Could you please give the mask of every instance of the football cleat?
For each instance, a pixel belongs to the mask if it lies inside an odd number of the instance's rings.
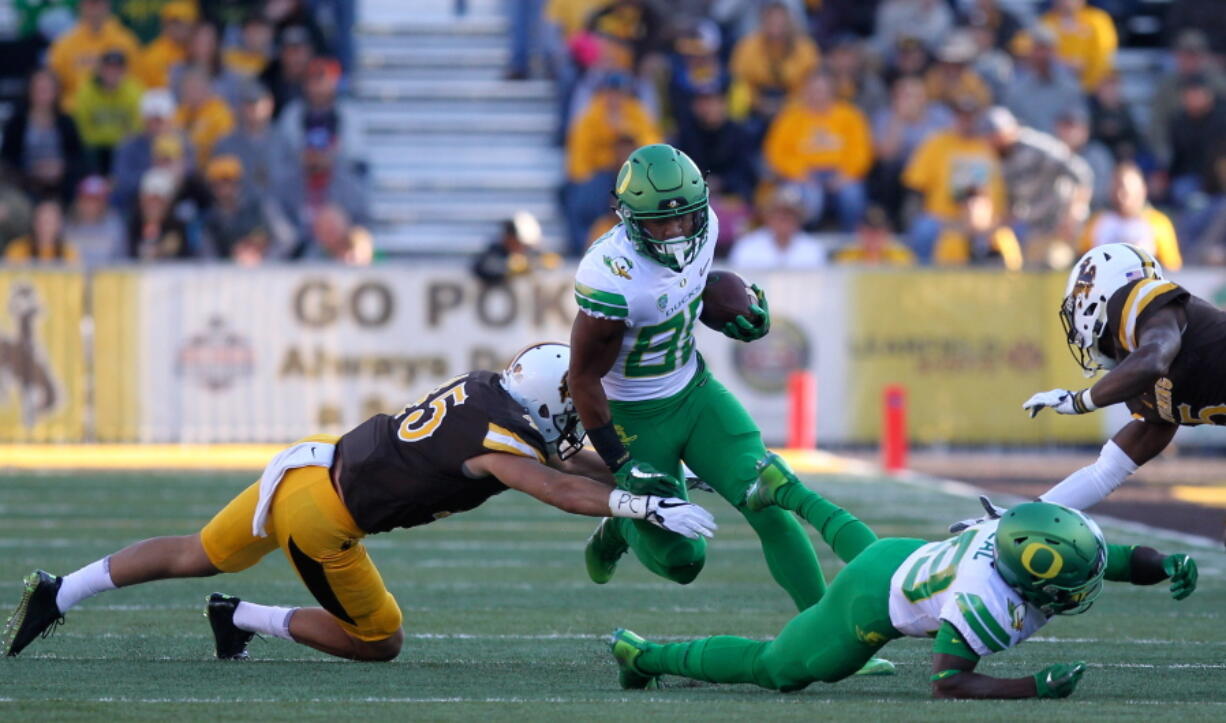
[[[6,623],[3,633],[4,648],[8,657],[16,656],[38,636],[47,637],[63,622],[64,617],[57,607],[56,598],[63,579],[40,569],[33,572],[24,579],[24,588],[22,597],[16,608]]]
[[[782,459],[776,454],[769,451],[757,466],[758,478],[748,490],[745,496],[745,504],[751,511],[757,511],[777,504],[778,495],[781,490],[791,484],[801,484],[799,480]]]
[[[894,675],[896,671],[894,664],[888,660],[874,657],[869,659],[862,668],[857,671],[854,675],[865,676],[887,676]]]
[[[613,518],[604,518],[590,537],[585,548],[585,563],[590,579],[597,584],[605,584],[613,577],[619,558],[628,551],[628,545],[615,528],[617,521]]]
[[[634,662],[646,650],[647,641],[631,631],[619,628],[615,630],[609,640],[612,654],[619,666],[619,684],[624,689],[643,689],[659,687],[658,676],[648,675],[639,671]]]
[[[234,613],[241,599],[222,593],[214,592],[208,596],[204,615],[209,620],[215,640],[216,658],[224,660],[245,660],[249,658],[247,646],[254,636],[254,633],[239,629],[234,623]]]

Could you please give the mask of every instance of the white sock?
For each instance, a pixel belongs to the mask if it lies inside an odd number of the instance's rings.
[[[99,593],[116,588],[109,571],[109,556],[92,563],[64,577],[56,598],[56,605],[60,612],[64,613],[80,602]]]
[[[291,608],[263,605],[242,601],[237,604],[234,616],[234,622],[235,626],[245,631],[258,633],[293,641],[289,628],[290,619],[297,608]]]

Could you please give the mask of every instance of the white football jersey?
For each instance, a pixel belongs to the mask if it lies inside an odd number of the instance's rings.
[[[983,656],[1013,647],[1032,635],[1047,622],[1047,617],[1036,607],[1028,603],[1000,577],[994,566],[995,536],[999,521],[993,520],[973,527],[956,537],[926,544],[911,554],[894,573],[890,586],[889,611],[892,625],[900,632],[912,637],[928,637],[936,633],[944,620],[950,622],[974,651]]]
[[[694,329],[702,309],[702,294],[712,263],[719,230],[717,216],[709,210],[707,238],[693,260],[679,273],[640,253],[628,238],[624,226],[620,224],[595,241],[585,254],[576,273],[575,296],[581,312],[598,317],[623,321],[627,327],[616,363],[602,380],[605,393],[610,400],[632,401],[664,398],[678,392],[695,376],[698,366]]]

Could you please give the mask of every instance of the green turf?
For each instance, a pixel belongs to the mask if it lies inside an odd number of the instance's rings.
[[[900,670],[895,678],[855,679],[785,695],[746,686],[716,686],[669,679],[663,691],[623,692],[602,637],[619,625],[656,638],[721,634],[770,637],[792,614],[784,593],[770,581],[750,528],[721,499],[699,493],[721,524],[704,572],[694,584],[683,588],[652,577],[629,557],[608,586],[590,585],[583,572],[582,546],[595,521],[565,515],[511,491],[475,511],[418,529],[368,539],[373,556],[405,612],[406,644],[400,659],[388,665],[341,662],[281,640],[253,641],[250,663],[224,663],[211,659],[211,637],[200,613],[205,594],[217,589],[263,603],[310,604],[311,600],[278,552],[244,574],[207,580],[169,581],[109,593],[79,605],[52,638],[37,641],[18,659],[0,659],[0,720],[118,718],[162,720],[400,719],[633,720],[809,719],[1117,719],[1124,717],[1203,719],[1226,717],[1226,639],[1219,626],[1226,595],[1220,551],[1200,548],[1201,587],[1192,598],[1177,604],[1162,589],[1111,585],[1089,615],[1054,620],[1037,639],[982,663],[983,671],[1003,676],[1028,674],[1052,662],[1086,660],[1092,666],[1073,698],[1066,701],[955,703],[928,700],[928,646],[922,640],[899,640],[885,650]],[[63,574],[140,537],[194,531],[248,481],[245,477],[213,475],[0,476],[0,609],[16,603],[21,575],[38,566]],[[978,504],[925,487],[859,478],[817,478],[812,484],[871,523],[880,534],[939,537],[948,521],[974,513]],[[1189,548],[1160,537],[1106,528],[1113,541],[1145,541],[1166,548]],[[833,573],[832,555],[819,542],[819,553]]]

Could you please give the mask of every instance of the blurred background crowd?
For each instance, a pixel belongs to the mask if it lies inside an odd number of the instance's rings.
[[[564,148],[565,181],[558,195],[565,231],[557,251],[574,256],[618,221],[610,208],[612,181],[627,153],[646,142],[672,141],[709,173],[713,205],[721,220],[717,252],[739,268],[812,268],[828,263],[1064,268],[1093,244],[1127,241],[1150,249],[1165,266],[1226,263],[1226,26],[1221,0],[509,0],[509,81],[549,77],[559,97],[555,143]],[[354,0],[0,0],[0,107],[4,114],[0,160],[0,243],[6,263],[63,260],[89,264],[190,258],[229,259],[244,265],[301,258],[368,264],[380,249],[369,227],[368,154],[348,88],[354,67]],[[517,213],[473,264],[477,274],[495,279],[541,258],[541,223]],[[1162,47],[1161,68],[1144,104],[1131,102],[1116,61],[1121,46]]]

